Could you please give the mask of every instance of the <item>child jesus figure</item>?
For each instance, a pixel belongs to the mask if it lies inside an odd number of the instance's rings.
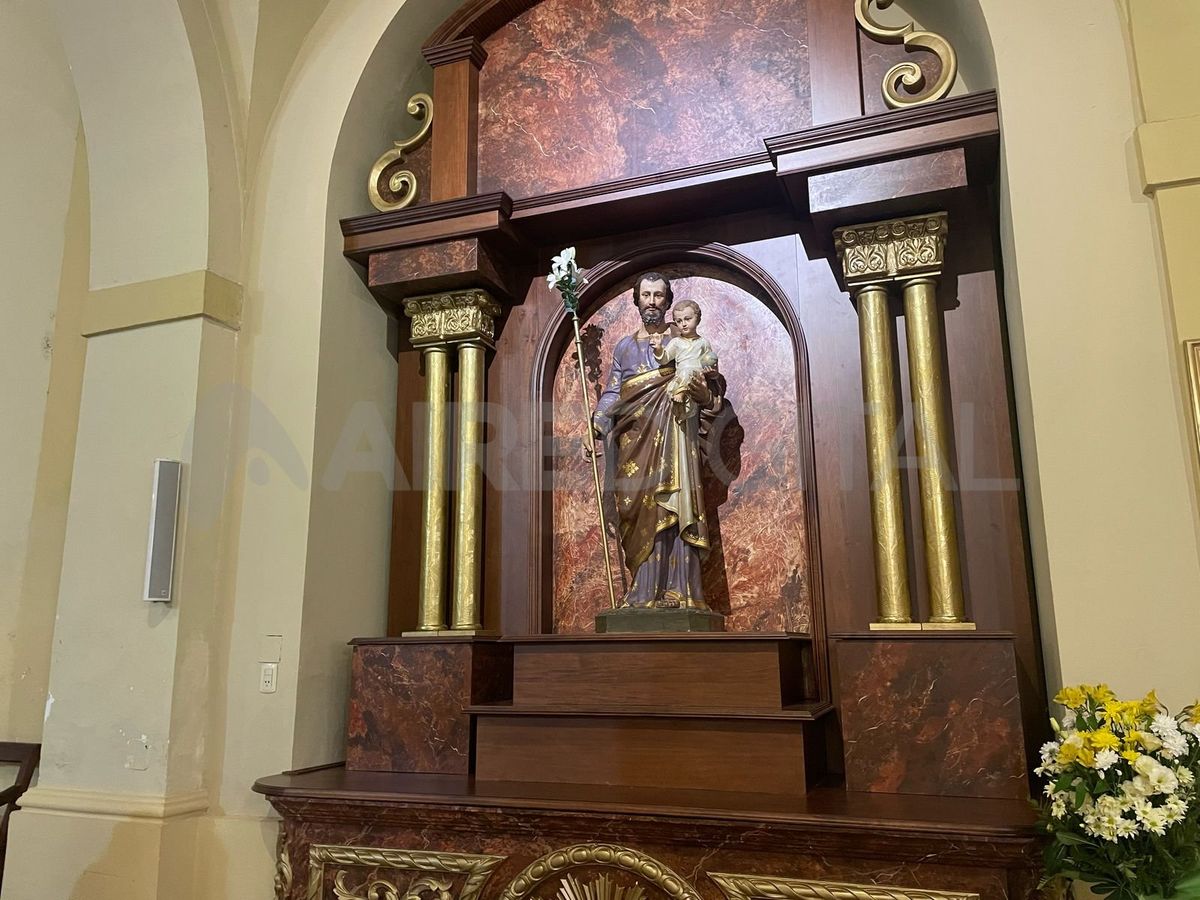
[[[703,315],[698,304],[691,300],[682,300],[674,306],[674,325],[679,333],[663,346],[661,335],[651,335],[651,342],[655,359],[660,366],[672,362],[677,371],[666,389],[675,401],[686,401],[689,383],[718,366],[718,358],[708,341],[696,332]]]

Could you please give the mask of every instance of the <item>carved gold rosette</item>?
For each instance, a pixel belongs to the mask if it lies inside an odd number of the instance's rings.
[[[925,217],[895,220],[837,229],[834,236],[847,284],[852,287],[887,281],[939,274],[943,265],[948,226],[947,213],[936,213]]]
[[[404,306],[406,315],[411,318],[411,340],[414,346],[460,341],[479,340],[491,345],[495,332],[495,318],[500,314],[500,307],[485,290],[474,289],[405,299]]]
[[[639,851],[618,845],[602,843],[584,843],[559,849],[540,857],[523,870],[505,889],[500,900],[524,900],[546,881],[559,877],[558,896],[563,900],[642,900],[648,891],[673,900],[701,900],[695,888],[666,865]],[[625,890],[617,894],[619,885],[602,877],[584,887],[571,875],[571,870],[594,867],[615,869],[632,877],[632,883],[623,886]]]
[[[499,856],[325,845],[312,845],[309,851],[309,879],[306,900],[328,900],[323,894],[327,866],[335,868],[332,900],[476,900],[492,871],[505,858]],[[398,885],[399,879],[391,882],[377,873],[380,868],[412,873],[412,878],[403,889]],[[364,869],[365,882],[359,887],[350,887],[351,869]],[[453,892],[453,876],[466,876],[456,897]]]
[[[900,27],[888,27],[874,20],[871,9],[872,4],[882,10],[891,6],[894,0],[855,0],[856,18],[861,28],[873,39],[881,43],[904,44],[907,51],[925,50],[937,56],[941,65],[941,71],[935,83],[927,88],[924,72],[917,63],[903,62],[891,68],[884,77],[882,89],[885,102],[890,109],[911,107],[934,102],[948,95],[957,79],[958,61],[954,47],[942,36],[928,31],[918,31],[912,21]]]
[[[429,94],[419,93],[408,99],[407,110],[411,116],[420,116],[422,120],[418,132],[411,137],[394,143],[393,147],[378,158],[373,166],[368,179],[368,195],[374,207],[382,212],[402,209],[412,204],[418,197],[419,185],[415,173],[409,170],[397,170],[396,165],[403,164],[407,153],[421,145],[428,138],[433,122],[433,101]]]
[[[717,885],[729,900],[979,900],[979,894],[964,892],[947,892],[915,888],[818,881],[778,877],[764,877],[719,873],[708,873],[708,877]]]

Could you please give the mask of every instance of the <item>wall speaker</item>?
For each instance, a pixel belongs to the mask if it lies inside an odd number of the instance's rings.
[[[154,463],[150,520],[144,586],[144,600],[154,602],[171,602],[175,548],[182,465],[178,460],[156,459]]]

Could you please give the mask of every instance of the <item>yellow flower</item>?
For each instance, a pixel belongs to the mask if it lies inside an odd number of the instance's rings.
[[[1095,757],[1094,751],[1090,748],[1085,746],[1079,749],[1077,755],[1077,762],[1086,767],[1090,768],[1094,767]]]
[[[1134,750],[1126,750],[1121,752],[1121,757],[1132,764],[1137,761],[1141,754]]]
[[[1120,748],[1122,740],[1110,731],[1102,729],[1086,733],[1086,738],[1092,749],[1097,750],[1111,749],[1115,750]]]
[[[1102,704],[1115,699],[1115,695],[1111,690],[1107,684],[1101,683],[1096,685],[1086,685],[1082,686],[1084,690],[1090,698],[1098,704]]]
[[[1070,687],[1065,687],[1056,694],[1053,701],[1071,709],[1077,709],[1083,706],[1087,698],[1086,694],[1083,686],[1074,686]]]
[[[1104,702],[1101,713],[1105,722],[1111,726],[1116,725],[1126,728],[1132,728],[1136,726],[1141,710],[1141,703],[1137,701],[1118,701],[1113,698]]]
[[[1147,717],[1153,717],[1159,710],[1160,704],[1154,690],[1152,690],[1140,701],[1140,712]]]

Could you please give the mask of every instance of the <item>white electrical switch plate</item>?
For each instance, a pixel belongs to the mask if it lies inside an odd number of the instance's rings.
[[[260,645],[258,661],[263,663],[272,662],[277,663],[281,661],[282,643],[282,635],[270,634],[263,636],[260,640]]]
[[[259,691],[262,693],[272,693],[276,692],[277,684],[277,679],[278,663],[270,662],[261,664]]]

